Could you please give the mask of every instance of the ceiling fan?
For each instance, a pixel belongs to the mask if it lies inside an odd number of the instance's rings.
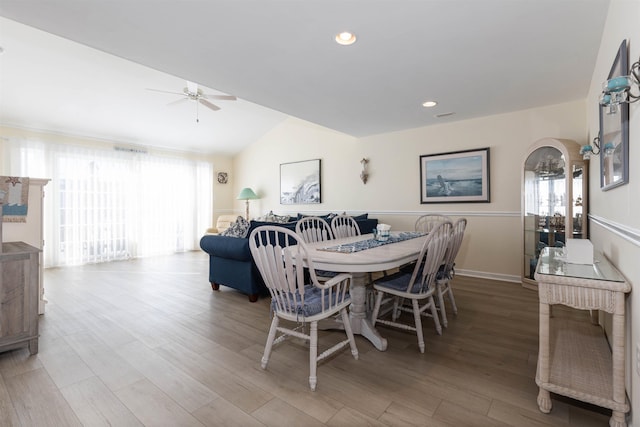
[[[199,88],[197,83],[186,81],[187,86],[183,88],[182,92],[178,92],[147,88],[149,90],[157,92],[173,94],[182,96],[183,97],[166,105],[175,105],[183,103],[186,101],[196,101],[196,122],[199,122],[198,109],[198,105],[200,104],[214,111],[220,110],[220,107],[208,101],[212,99],[219,100],[228,100],[232,101],[237,100],[236,96],[230,95],[222,95],[206,94]]]

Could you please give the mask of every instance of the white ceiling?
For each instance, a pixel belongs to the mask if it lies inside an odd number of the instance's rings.
[[[610,1],[606,0],[165,0],[0,0],[0,27],[0,123],[135,143],[208,153],[235,154],[288,116],[294,116],[357,137],[583,99],[587,94]],[[207,93],[237,95],[239,101],[215,101],[221,111],[199,110],[200,123],[196,123],[196,102],[166,106],[177,97],[145,90],[151,88],[180,92],[188,80],[199,83]],[[345,30],[356,32],[359,41],[347,48],[332,41],[336,33]],[[420,106],[428,98],[440,103],[430,110]],[[435,114],[455,112],[446,118],[434,118]]]

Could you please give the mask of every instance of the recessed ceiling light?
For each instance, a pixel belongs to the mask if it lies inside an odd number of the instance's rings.
[[[422,105],[427,108],[434,107],[438,104],[437,103],[436,101],[425,101]]]
[[[356,42],[356,36],[352,33],[348,32],[342,32],[338,34],[335,37],[336,42],[341,45],[350,45]]]

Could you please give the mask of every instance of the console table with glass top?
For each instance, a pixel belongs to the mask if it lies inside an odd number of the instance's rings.
[[[550,413],[552,406],[550,392],[552,392],[613,410],[609,426],[622,427],[626,426],[625,414],[630,410],[625,390],[625,295],[632,289],[625,279],[605,257],[596,252],[594,264],[572,264],[566,262],[562,248],[545,248],[542,252],[536,269],[535,278],[538,284],[539,302],[539,350],[536,380],[539,390],[537,402],[542,413]],[[550,317],[550,306],[559,304],[582,310],[601,310],[612,314],[611,349],[601,327],[592,323],[569,319]]]

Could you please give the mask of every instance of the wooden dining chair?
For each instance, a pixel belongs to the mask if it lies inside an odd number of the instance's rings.
[[[446,221],[452,221],[450,217],[444,215],[438,214],[426,214],[421,216],[416,220],[414,228],[415,230],[420,232],[429,233],[439,222]]]
[[[361,231],[355,219],[348,215],[342,214],[334,217],[331,222],[331,226],[335,239],[341,238],[352,237],[361,235]],[[365,306],[368,312],[373,305],[373,292],[369,286],[366,292]],[[373,274],[369,272],[366,279],[368,284],[372,283]]]
[[[296,224],[295,231],[305,243],[313,243],[322,241],[333,240],[333,233],[330,225],[327,221],[319,217],[311,216],[309,217],[305,217],[299,220]]]
[[[355,219],[348,215],[342,214],[334,217],[331,222],[331,226],[333,234],[336,239],[341,238],[357,236],[361,236],[361,231]]]
[[[418,217],[415,223],[414,228],[415,231],[420,232],[427,234],[437,225],[441,222],[446,221],[452,222],[451,218],[445,215],[429,213]],[[405,272],[412,271],[415,266],[415,261],[406,264],[398,268],[400,270]]]
[[[443,326],[447,328],[448,324],[444,298],[448,298],[452,308],[453,313],[457,315],[457,310],[451,282],[455,275],[454,267],[456,258],[462,243],[467,222],[466,218],[460,218],[452,225],[451,235],[447,249],[444,258],[443,263],[438,272],[436,280],[436,284],[440,314]]]
[[[378,323],[416,332],[420,351],[424,354],[425,348],[421,317],[425,316],[433,318],[438,335],[442,332],[433,296],[436,291],[436,277],[446,252],[451,234],[452,223],[444,220],[431,230],[424,243],[414,268],[411,272],[400,271],[394,274],[382,278],[374,282],[374,288],[377,292],[376,300],[372,315],[373,326]],[[393,316],[391,320],[385,318],[385,313],[379,319],[380,307],[387,304],[393,304]],[[412,312],[415,324],[401,323],[402,318],[394,315],[398,312]],[[404,305],[410,301],[412,306]]]
[[[313,243],[331,240],[333,239],[333,234],[329,223],[325,220],[319,217],[310,216],[312,217],[305,217],[299,220],[296,225],[295,231],[305,243]],[[335,276],[339,273],[323,270],[316,270],[319,281],[324,282],[330,278]]]
[[[352,331],[347,308],[351,301],[348,289],[352,276],[344,272],[320,284],[306,245],[302,239],[293,231],[277,226],[262,226],[257,228],[249,235],[249,247],[257,267],[271,295],[272,320],[261,364],[263,370],[267,367],[273,346],[290,336],[309,340],[309,386],[314,391],[317,385],[317,363],[349,344],[354,358],[358,360],[358,352]],[[318,355],[318,321],[337,315],[340,315],[347,338]],[[294,327],[285,327],[280,325],[280,320],[292,322]],[[305,333],[305,324],[309,324],[309,334]],[[276,338],[278,331],[280,336]]]

